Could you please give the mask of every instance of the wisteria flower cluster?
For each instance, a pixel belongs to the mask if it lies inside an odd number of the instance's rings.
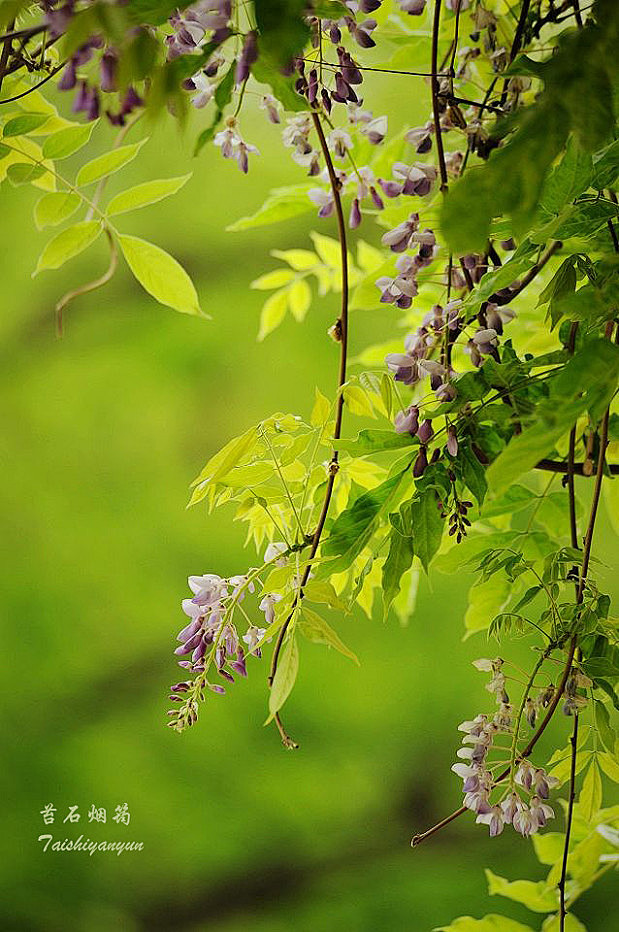
[[[496,738],[503,734],[511,736],[515,733],[517,741],[520,720],[514,720],[514,711],[506,691],[506,679],[503,670],[503,659],[482,659],[473,663],[478,669],[492,673],[492,678],[486,688],[495,695],[499,709],[493,715],[479,714],[473,720],[462,722],[457,728],[465,734],[462,740],[463,747],[457,751],[460,760],[450,768],[463,780],[464,806],[477,814],[476,822],[488,824],[491,837],[499,835],[508,824],[526,838],[546,825],[548,819],[554,817],[554,811],[547,802],[551,787],[559,783],[542,768],[534,766],[523,758],[515,770],[513,764],[509,767],[510,785],[497,802],[491,803],[491,795],[499,783],[493,773],[497,765],[492,766],[488,759]],[[549,704],[553,693],[545,690],[541,704]],[[535,716],[530,713],[526,717],[532,727],[535,723]]]

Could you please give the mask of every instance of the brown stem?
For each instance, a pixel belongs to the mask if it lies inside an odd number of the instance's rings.
[[[523,276],[519,283],[514,289],[510,289],[508,294],[504,295],[495,294],[490,297],[490,302],[500,305],[504,305],[509,303],[524,290],[527,288],[557,251],[561,249],[563,244],[559,241],[554,241],[547,249],[540,258],[538,262]]]
[[[12,49],[12,37],[10,34],[14,26],[14,20],[9,25],[9,32],[4,40],[4,42],[0,56],[0,90],[3,83]]]
[[[319,116],[316,111],[312,111],[311,115],[321,146],[328,172],[336,211],[341,257],[342,294],[340,316],[337,322],[337,331],[340,344],[340,360],[337,389],[336,413],[333,437],[336,442],[341,436],[344,403],[343,388],[346,381],[348,346],[348,310],[349,298],[348,257],[346,228],[340,192],[340,181],[337,177]],[[334,447],[329,465],[329,472],[321,511],[313,537],[307,564],[298,589],[292,610],[279,633],[273,654],[268,682],[271,688],[276,673],[279,658],[286,633],[299,603],[303,597],[303,591],[309,577],[312,561],[316,555],[321,539],[332,498],[335,478],[339,469],[338,452]],[[299,747],[287,733],[278,713],[274,717],[284,745],[289,748]]]
[[[523,0],[519,18],[512,44],[509,57],[509,63],[513,62],[521,47],[524,36],[524,32],[529,11],[531,0]],[[503,88],[500,101],[500,105],[502,108],[505,104],[509,83],[509,79],[505,78],[503,84]]]
[[[440,121],[438,67],[438,47],[440,24],[441,0],[435,0],[432,37],[431,62],[432,76],[431,80],[432,104],[437,152],[441,182],[440,189],[444,194],[448,189],[448,180]]]
[[[568,464],[547,459],[543,459],[538,462],[534,468],[544,471],[564,474],[568,474]],[[584,476],[589,476],[584,470],[585,464],[580,462],[573,463],[573,475]],[[611,475],[619,475],[619,465],[607,463],[605,467]]]
[[[569,792],[565,839],[563,853],[561,875],[558,884],[560,895],[560,910],[559,914],[560,932],[565,932],[565,921],[567,913],[565,891],[569,850],[575,795],[575,782],[579,717],[577,713],[574,717],[573,733],[570,738],[571,748],[571,758]]]

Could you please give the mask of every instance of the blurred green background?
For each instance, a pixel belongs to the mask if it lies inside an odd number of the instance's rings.
[[[278,131],[259,113],[242,127],[261,150],[246,179],[212,147],[191,158],[195,126],[181,136],[170,121],[158,128],[138,159],[110,184],[109,192],[148,178],[195,172],[182,193],[158,206],[124,218],[121,227],[171,250],[193,275],[210,322],[179,315],[154,304],[122,267],[111,285],[68,308],[64,339],[54,338],[53,304],[65,290],[101,271],[105,261],[102,243],[60,273],[29,277],[46,236],[35,231],[29,215],[37,193],[3,186],[1,276],[2,514],[3,518],[4,734],[1,928],[11,930],[98,932],[125,930],[403,930],[425,932],[462,914],[498,912],[531,922],[531,913],[506,901],[487,901],[482,864],[507,877],[543,877],[529,844],[510,832],[493,841],[467,817],[413,852],[408,840],[459,804],[459,782],[449,769],[459,742],[456,724],[489,705],[482,679],[467,661],[489,652],[482,635],[459,646],[468,578],[436,574],[422,584],[415,617],[407,629],[358,616],[341,621],[340,632],[362,660],[361,669],[315,644],[304,645],[298,685],[286,709],[290,729],[303,745],[297,753],[284,752],[274,729],[265,729],[266,664],[252,663],[249,678],[206,702],[198,726],[179,737],[164,726],[168,684],[179,678],[173,650],[188,573],[240,573],[257,558],[242,550],[243,532],[224,509],[209,518],[201,508],[185,511],[189,484],[209,455],[232,436],[277,409],[308,415],[316,386],[331,392],[338,350],[324,333],[336,315],[333,299],[316,300],[302,329],[290,319],[261,345],[255,339],[262,294],[247,288],[253,277],[274,266],[269,249],[307,246],[314,216],[245,234],[225,234],[226,224],[258,207],[270,186],[303,180],[301,171],[279,146]],[[66,837],[143,841],[142,853],[44,853],[37,836],[50,830],[56,840]],[[398,333],[394,309],[357,313],[352,322],[353,351]],[[578,904],[591,932],[607,932],[612,883],[608,878]],[[412,123],[426,110],[426,100],[412,101],[404,84],[375,87],[389,111]],[[132,817],[128,827],[110,821],[116,806],[126,802]],[[86,821],[92,803],[109,811],[106,826]],[[45,829],[40,811],[50,801],[58,809],[55,826]],[[82,812],[79,825],[61,823],[71,804]],[[600,540],[606,550],[616,544],[604,518]],[[94,148],[112,144],[112,131],[103,126]],[[563,742],[569,725],[560,721],[557,740]],[[318,228],[334,236],[331,220]]]

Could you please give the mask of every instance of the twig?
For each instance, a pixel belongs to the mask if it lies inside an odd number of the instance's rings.
[[[568,474],[568,464],[547,459],[543,459],[538,462],[534,468],[539,470],[552,472],[562,474]],[[582,476],[586,474],[583,471],[584,464],[580,462],[573,463],[573,475]],[[605,467],[611,475],[619,475],[619,465],[607,463]]]
[[[54,77],[66,64],[66,60],[55,67],[47,76],[27,90],[11,97],[0,100],[0,105],[10,103],[23,98],[34,92]]]
[[[441,192],[446,193],[448,189],[448,178],[442,136],[440,120],[439,99],[438,64],[438,46],[440,26],[441,0],[435,0],[432,36],[431,63],[432,74],[431,78],[432,104],[437,152],[441,182],[440,188]]]
[[[340,183],[335,170],[319,116],[316,111],[312,111],[311,115],[326,163],[336,210],[341,257],[342,294],[340,316],[336,324],[338,337],[340,344],[340,360],[338,377],[336,409],[333,437],[336,442],[341,435],[344,401],[342,389],[346,381],[348,346],[348,305],[349,301],[348,254],[345,223],[340,192]],[[308,561],[299,585],[292,610],[281,629],[274,649],[268,681],[269,687],[272,687],[283,643],[290,623],[303,596],[303,590],[309,578],[312,562],[317,552],[321,539],[332,498],[335,478],[339,469],[339,457],[337,449],[334,448],[329,465],[329,470],[322,508],[312,540]],[[288,734],[277,711],[274,718],[285,747],[294,748],[299,747]]]
[[[568,806],[564,847],[563,852],[561,875],[558,884],[560,895],[560,910],[559,914],[560,932],[564,932],[567,912],[565,891],[569,850],[575,795],[575,785],[577,750],[579,716],[575,713],[573,731],[570,738],[571,748],[571,759]]]
[[[489,300],[490,302],[501,306],[509,303],[524,290],[533,281],[548,262],[562,247],[562,242],[556,240],[547,249],[536,264],[525,274],[517,286],[509,291],[507,295],[493,294]]]

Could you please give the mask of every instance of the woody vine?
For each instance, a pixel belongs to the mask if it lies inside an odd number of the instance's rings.
[[[614,717],[619,709],[617,623],[600,583],[595,531],[604,494],[616,502],[619,364],[616,93],[619,16],[613,0],[507,3],[502,0],[306,0],[119,3],[96,0],[0,5],[0,181],[42,189],[33,214],[39,229],[62,226],[42,251],[36,273],[59,268],[104,235],[110,264],[95,281],[79,284],[56,303],[59,330],[74,301],[97,294],[116,272],[121,254],[138,283],[158,301],[184,313],[202,314],[196,289],[182,265],[156,245],[119,230],[117,218],[176,193],[188,177],[147,180],[106,200],[106,180],[138,156],[152,119],[184,119],[190,107],[205,112],[195,154],[212,145],[244,174],[259,169],[260,153],[241,131],[245,110],[258,105],[307,179],[272,193],[255,215],[234,221],[232,231],[249,229],[311,212],[318,213],[312,244],[273,253],[282,264],[251,284],[270,293],[262,309],[258,339],[269,337],[288,312],[301,323],[318,295],[339,294],[339,309],[327,332],[337,351],[330,398],[317,389],[309,417],[276,411],[211,456],[194,485],[190,505],[227,508],[246,525],[257,565],[227,579],[214,572],[191,576],[176,653],[184,677],[172,686],[169,726],[181,733],[222,693],[267,653],[268,718],[289,750],[299,746],[283,709],[293,690],[305,640],[321,643],[358,662],[340,634],[355,609],[411,620],[418,577],[433,564],[476,571],[465,622],[468,635],[488,633],[487,655],[476,661],[494,705],[469,712],[453,772],[462,780],[463,804],[431,827],[415,827],[414,848],[462,816],[471,816],[494,836],[509,828],[532,839],[539,861],[550,868],[545,882],[511,881],[488,872],[489,890],[545,914],[542,931],[586,929],[574,906],[582,894],[619,862],[619,806],[602,804],[619,775]],[[365,72],[404,82],[427,101],[427,122],[395,127],[362,96]],[[360,349],[355,339],[354,312],[382,304],[393,309],[393,332],[385,343]],[[519,932],[533,927],[491,913],[479,920],[463,915],[444,930]],[[73,179],[59,164],[111,130],[118,134],[109,150],[83,161]],[[509,661],[511,640],[523,640],[532,650],[529,671]],[[61,116],[46,91],[60,89],[79,122]],[[559,740],[551,756],[540,756],[540,738],[551,733]],[[562,831],[545,831],[559,813],[563,809]],[[356,417],[379,422],[353,431]]]

